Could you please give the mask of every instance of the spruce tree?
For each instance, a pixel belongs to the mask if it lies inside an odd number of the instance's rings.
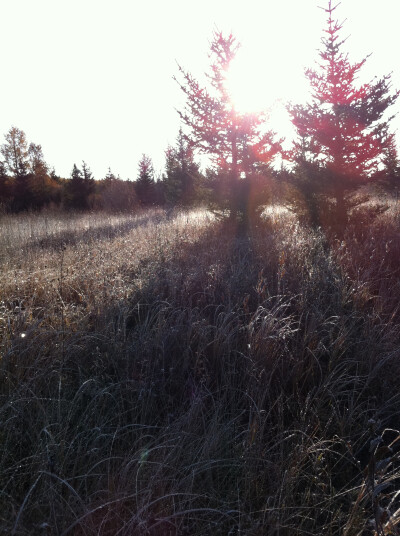
[[[48,167],[44,159],[42,148],[40,144],[30,143],[28,151],[29,156],[31,173],[30,178],[30,188],[32,195],[32,205],[36,208],[40,208],[51,201],[54,190],[54,185],[48,174]]]
[[[382,172],[383,180],[384,190],[395,197],[398,201],[400,193],[400,162],[396,145],[394,136],[391,136],[389,139],[384,151],[383,163],[384,167]]]
[[[90,169],[83,160],[83,170],[79,169],[74,163],[70,178],[66,185],[66,204],[71,208],[82,210],[87,210],[90,206],[90,196],[94,191],[95,187],[95,183]]]
[[[180,129],[177,140],[177,145],[174,147],[169,147],[166,151],[166,166],[165,173],[163,180],[166,202],[171,205],[177,205],[190,206],[194,202],[196,197],[197,183],[199,182],[200,174],[199,166],[194,160],[193,150],[185,138],[182,129]]]
[[[229,68],[236,55],[239,45],[231,34],[227,37],[216,32],[211,43],[211,54],[212,62],[207,76],[209,83],[205,88],[187,71],[178,66],[184,81],[178,83],[186,97],[186,108],[178,112],[188,131],[187,139],[192,147],[211,157],[225,187],[220,189],[225,193],[221,196],[222,205],[227,208],[232,219],[248,217],[247,208],[246,191],[241,180],[260,166],[271,163],[281,148],[280,141],[275,140],[275,133],[265,129],[265,116],[261,114],[242,114],[237,111],[231,100],[227,86],[226,79]]]
[[[357,78],[367,58],[355,63],[351,63],[347,53],[342,51],[345,41],[339,37],[343,24],[334,19],[333,14],[337,7],[329,0],[328,5],[324,10],[327,14],[326,37],[321,38],[323,47],[319,54],[318,69],[308,69],[306,73],[311,89],[311,102],[305,106],[299,105],[289,107],[293,123],[299,135],[299,140],[295,147],[295,159],[298,165],[298,171],[308,176],[305,182],[307,195],[315,201],[315,195],[327,202],[332,199],[332,209],[335,225],[343,228],[347,221],[351,209],[356,203],[351,194],[376,175],[382,162],[385,148],[391,138],[389,132],[389,119],[383,119],[385,112],[396,100],[399,92],[391,93],[391,76],[387,75],[370,83],[358,84]],[[307,171],[307,165],[313,172]]]
[[[77,209],[81,209],[85,208],[82,199],[82,187],[83,179],[82,172],[74,163],[70,178],[66,185],[66,203],[68,207]]]
[[[138,168],[138,176],[135,185],[135,189],[138,200],[141,205],[146,206],[153,205],[156,201],[156,197],[154,175],[154,171],[153,164],[151,159],[147,154],[143,154],[139,162]]]
[[[93,193],[94,195],[95,189],[95,181],[92,173],[89,166],[87,165],[85,161],[82,161],[82,196],[81,194],[83,208],[89,209],[91,205],[91,197]]]

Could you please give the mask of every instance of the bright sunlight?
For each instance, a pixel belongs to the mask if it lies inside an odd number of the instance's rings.
[[[227,75],[227,86],[229,90],[232,102],[239,113],[257,113],[263,111],[268,114],[270,127],[280,132],[285,136],[289,136],[292,132],[292,126],[285,108],[285,102],[290,92],[290,83],[289,74],[277,66],[279,76],[271,77],[271,71],[264,68],[260,63],[259,57],[255,57],[243,47],[239,49]]]

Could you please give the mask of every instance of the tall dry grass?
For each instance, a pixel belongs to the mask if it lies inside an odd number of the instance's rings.
[[[87,229],[79,224],[43,230],[43,223],[31,216],[31,234],[21,230],[21,222],[9,220],[5,237],[20,235],[25,241],[8,240],[9,248],[2,258],[1,288],[0,477],[0,527],[4,534],[115,535],[218,535],[386,534],[398,532],[399,514],[398,420],[400,400],[398,297],[399,236],[396,216],[387,216],[360,234],[349,229],[344,241],[329,243],[323,235],[300,227],[288,214],[278,211],[244,237],[234,226],[214,221],[205,213],[166,215],[159,212],[115,221],[100,221]]]

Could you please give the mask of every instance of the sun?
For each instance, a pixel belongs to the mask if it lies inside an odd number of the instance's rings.
[[[230,67],[226,77],[227,87],[232,103],[238,113],[255,113],[266,112],[269,124],[272,129],[285,136],[292,133],[292,126],[286,108],[285,94],[289,83],[288,76],[285,72],[271,74],[271,70],[257,57],[244,53],[244,49],[240,49]]]
[[[247,53],[241,48],[230,65],[226,80],[229,93],[233,103],[238,111],[243,113],[260,112],[272,108],[276,103],[279,97],[276,79],[271,81],[270,72],[262,63],[259,58],[252,56],[248,51]]]

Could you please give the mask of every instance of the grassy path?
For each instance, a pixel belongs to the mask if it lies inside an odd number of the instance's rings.
[[[399,327],[397,308],[400,291],[397,271],[400,241],[396,220],[378,222],[362,239],[349,232],[344,242],[327,245],[325,238],[299,226],[284,213],[244,237],[232,226],[213,221],[203,212],[166,217],[161,212],[117,222],[100,222],[89,229],[66,230],[69,240],[61,240],[62,233],[38,233],[4,257],[0,281],[0,321],[2,358],[0,373],[0,527],[4,534],[143,535],[227,535],[374,534],[374,528],[397,531],[399,475],[397,456],[400,406]]]

